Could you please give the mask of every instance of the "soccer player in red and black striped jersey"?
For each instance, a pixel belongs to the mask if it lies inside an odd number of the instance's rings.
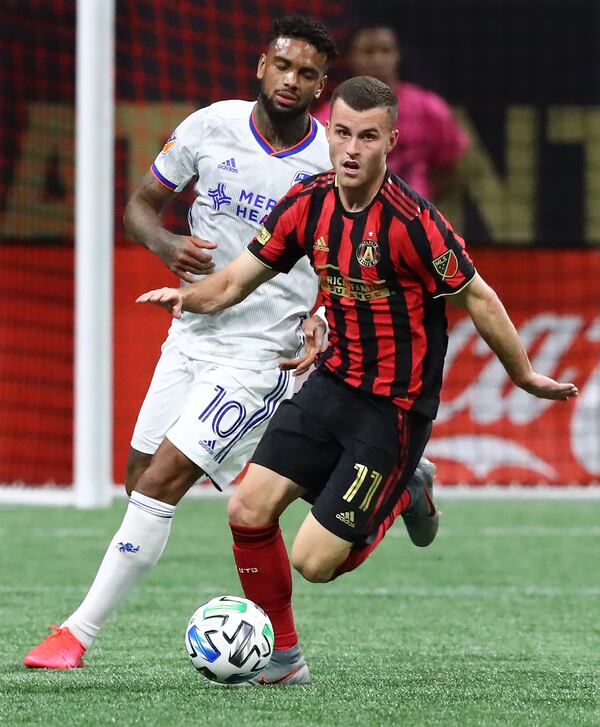
[[[256,451],[245,478],[228,504],[237,568],[246,596],[261,605],[271,618],[276,635],[274,661],[258,679],[259,683],[305,683],[310,677],[300,651],[291,608],[291,577],[288,557],[278,525],[279,514],[294,500],[302,496],[313,504],[294,541],[290,560],[303,576],[313,582],[326,582],[360,564],[376,545],[399,510],[409,480],[424,449],[437,411],[447,342],[445,298],[466,309],[477,328],[518,386],[538,397],[565,400],[578,394],[574,384],[557,382],[533,370],[516,331],[498,297],[475,270],[464,243],[435,207],[387,170],[386,157],[396,142],[397,100],[389,87],[371,77],[357,77],[344,82],[334,91],[328,137],[333,170],[296,184],[274,209],[247,252],[218,273],[183,290],[163,289],[145,294],[137,300],[165,306],[177,317],[184,309],[207,314],[235,304],[277,273],[286,273],[306,254],[319,277],[330,328],[328,347],[318,360],[318,367],[298,393],[280,406]]]

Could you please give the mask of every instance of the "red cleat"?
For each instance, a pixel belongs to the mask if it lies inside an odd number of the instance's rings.
[[[35,668],[60,669],[84,668],[83,656],[85,649],[68,628],[59,628],[55,626],[51,626],[54,632],[35,647],[24,657],[23,662],[26,667]]]

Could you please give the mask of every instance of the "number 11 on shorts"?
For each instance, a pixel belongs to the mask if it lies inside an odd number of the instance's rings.
[[[342,498],[348,502],[352,501],[358,493],[366,479],[369,472],[368,467],[357,462],[354,467],[357,473],[354,480]],[[365,511],[368,510],[373,497],[382,482],[382,475],[378,472],[374,470],[370,474],[371,482],[365,495],[358,509]]]

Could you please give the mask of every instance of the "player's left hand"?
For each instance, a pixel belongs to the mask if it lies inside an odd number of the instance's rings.
[[[324,349],[326,328],[324,321],[318,316],[313,316],[304,320],[302,324],[303,333],[305,338],[304,345],[303,354],[296,358],[282,360],[279,365],[282,370],[287,370],[294,369],[293,376],[297,377],[307,372],[313,363],[317,355]]]
[[[525,381],[519,381],[518,386],[530,394],[539,398],[558,400],[566,400],[578,396],[578,388],[572,383],[561,383],[541,374],[532,371]]]
[[[175,288],[169,288],[166,287],[149,291],[141,295],[136,299],[135,303],[151,303],[168,309],[174,318],[181,318],[182,312],[182,296],[180,290]]]

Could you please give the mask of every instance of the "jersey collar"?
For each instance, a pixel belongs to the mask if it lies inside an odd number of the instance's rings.
[[[265,152],[271,156],[278,158],[282,158],[293,155],[303,150],[310,145],[316,136],[318,129],[317,123],[313,117],[309,114],[310,124],[308,132],[303,139],[293,146],[289,148],[281,150],[275,150],[260,132],[256,124],[254,116],[254,107],[249,119],[250,130],[258,143]]]
[[[363,215],[368,212],[374,203],[381,198],[381,190],[389,180],[391,176],[390,170],[386,166],[386,171],[384,177],[380,186],[376,193],[368,205],[361,210],[354,212],[348,211],[345,207],[341,199],[339,191],[338,179],[337,174],[335,174],[333,184],[335,197],[338,204],[341,209],[342,215],[347,217],[354,218]]]

